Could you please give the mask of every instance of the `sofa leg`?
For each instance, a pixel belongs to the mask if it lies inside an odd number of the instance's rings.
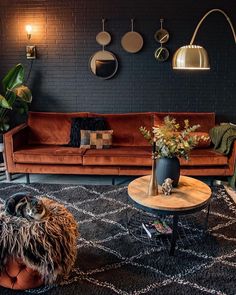
[[[30,184],[30,177],[29,173],[24,174],[26,175],[26,183],[29,184]]]
[[[11,175],[6,169],[5,173],[7,182],[11,182],[12,178],[11,179]]]
[[[115,185],[115,177],[112,177],[112,185]]]

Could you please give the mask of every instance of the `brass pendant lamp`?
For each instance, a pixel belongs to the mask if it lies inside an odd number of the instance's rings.
[[[179,48],[175,53],[173,57],[172,63],[172,67],[173,69],[184,70],[209,70],[210,68],[209,60],[207,52],[202,46],[196,45],[193,44],[194,41],[199,28],[200,27],[202,23],[208,15],[214,12],[219,12],[223,14],[226,18],[231,28],[233,35],[235,43],[236,43],[236,36],[234,28],[230,19],[226,13],[223,10],[219,9],[213,9],[211,10],[205,14],[199,22],[193,34],[190,44]]]

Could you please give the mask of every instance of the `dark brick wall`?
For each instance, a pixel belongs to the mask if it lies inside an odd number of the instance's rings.
[[[25,57],[26,34],[24,28],[26,23],[31,23],[34,30],[31,43],[37,45],[38,53],[38,59],[34,61],[31,75],[29,81],[34,97],[31,109],[39,111],[84,111],[113,113],[124,112],[155,111],[215,111],[219,121],[228,120],[236,122],[235,112],[236,106],[236,50],[229,25],[223,15],[215,13],[209,16],[202,25],[195,40],[207,49],[211,59],[212,70],[207,72],[176,72],[171,69],[171,58],[166,63],[158,63],[154,58],[153,53],[159,45],[153,38],[154,33],[160,27],[159,20],[163,16],[165,20],[164,26],[170,31],[170,40],[166,45],[170,51],[171,57],[177,48],[190,42],[191,37],[195,27],[204,13],[213,8],[219,8],[224,9],[236,27],[236,2],[231,0],[181,0],[177,1],[169,0],[112,0],[63,0],[0,0],[0,12],[1,24],[0,71],[1,77],[10,67],[19,62],[24,64],[28,71],[29,63]],[[106,29],[112,36],[112,43],[106,48],[117,55],[119,62],[119,71],[113,79],[102,81],[91,74],[88,65],[90,56],[101,47],[95,41],[96,34],[101,30],[101,17],[107,18]],[[120,44],[120,40],[123,34],[130,30],[130,17],[136,17],[135,29],[143,35],[145,44],[143,50],[136,54],[130,54],[123,51]]]

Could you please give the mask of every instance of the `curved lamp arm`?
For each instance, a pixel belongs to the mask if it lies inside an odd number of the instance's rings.
[[[233,35],[235,43],[236,43],[236,34],[232,23],[229,17],[228,16],[223,10],[219,9],[213,9],[211,10],[205,14],[199,22],[193,34],[190,44],[191,46],[193,43],[199,28],[206,17],[213,12],[219,12],[223,14],[226,18],[231,28]]]

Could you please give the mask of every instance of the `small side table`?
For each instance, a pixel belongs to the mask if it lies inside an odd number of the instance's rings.
[[[182,176],[180,178],[179,184],[177,188],[173,188],[171,195],[167,196],[164,195],[160,186],[158,188],[159,194],[155,196],[147,196],[148,187],[150,178],[150,176],[143,176],[132,181],[128,186],[128,194],[130,198],[134,203],[136,207],[141,209],[144,211],[152,213],[156,215],[161,215],[165,216],[168,215],[172,215],[173,217],[172,233],[170,249],[170,255],[174,255],[175,248],[178,235],[178,221],[180,215],[185,215],[192,214],[201,210],[207,207],[207,211],[205,223],[204,228],[207,229],[208,218],[209,214],[210,207],[211,191],[210,187],[201,181],[190,177]]]
[[[0,172],[5,172],[6,179],[9,183],[11,180],[10,175],[7,170],[6,165],[5,155],[4,148],[4,144],[2,143],[0,143],[0,153],[2,153],[3,157],[3,163],[0,163]]]

